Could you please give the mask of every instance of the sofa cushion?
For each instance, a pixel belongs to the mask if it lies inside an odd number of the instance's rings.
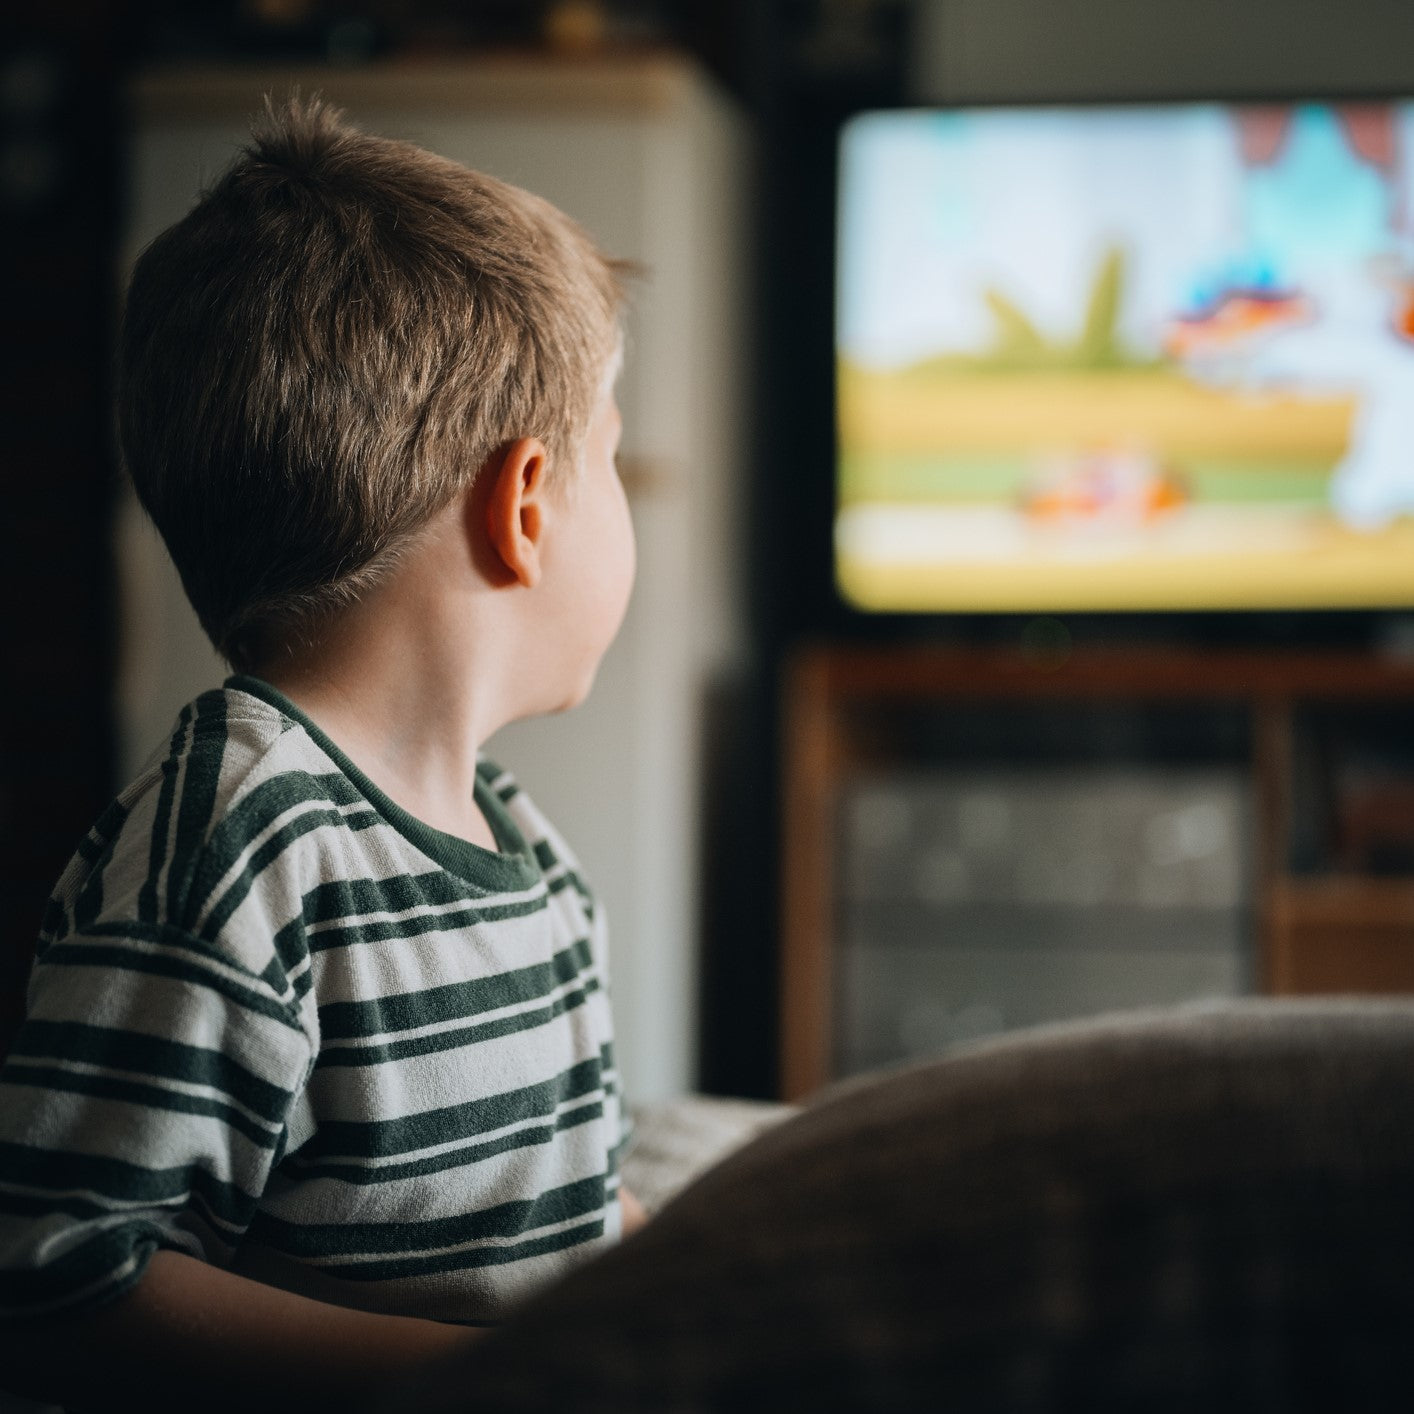
[[[1414,1002],[1252,1002],[1127,1016],[1015,1035],[837,1092],[759,1138],[691,1186],[641,1233],[532,1301],[468,1358],[429,1373],[411,1408],[563,1411],[924,1410],[1359,1410],[1407,1405],[1414,1332]]]

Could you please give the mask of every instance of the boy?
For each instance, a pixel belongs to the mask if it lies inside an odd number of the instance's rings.
[[[314,102],[270,115],[241,161],[138,262],[124,322],[118,403],[125,460],[207,633],[239,674],[184,709],[170,742],[89,833],[56,889],[35,964],[28,1015],[0,1084],[0,1386],[107,1408],[128,1389],[142,1407],[361,1407],[384,1397],[406,1371],[499,1318],[515,1299],[618,1235],[631,1205],[616,1183],[620,1126],[600,914],[554,829],[478,748],[502,724],[582,700],[625,611],[635,563],[627,505],[614,468],[620,294],[613,269],[573,223],[542,201],[404,144],[363,136]]]

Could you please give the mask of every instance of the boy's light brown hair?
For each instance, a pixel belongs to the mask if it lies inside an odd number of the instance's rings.
[[[137,263],[128,295],[119,356],[119,426],[124,458],[140,498],[164,538],[204,630],[237,669],[250,669],[298,644],[381,577],[417,530],[464,488],[497,448],[526,435],[545,440],[553,469],[574,464],[618,342],[621,292],[616,269],[569,218],[537,197],[404,143],[362,134],[317,100],[270,107],[245,151],[186,218],[154,241]]]

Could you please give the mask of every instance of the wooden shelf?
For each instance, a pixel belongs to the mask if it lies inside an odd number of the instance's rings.
[[[1219,700],[1396,700],[1414,697],[1414,661],[1355,653],[1302,653],[1096,648],[1057,657],[1000,650],[815,644],[800,650],[791,667],[792,691],[824,696],[834,706],[851,699],[871,701],[1030,696],[1102,699]]]
[[[1274,958],[1269,990],[1276,994],[1289,995],[1355,991],[1370,993],[1414,993],[1414,880],[1335,876],[1281,877],[1269,883],[1267,899],[1272,934],[1282,942]]]
[[[668,115],[678,109],[701,78],[692,63],[670,49],[611,49],[585,56],[567,56],[541,49],[464,54],[452,57],[402,57],[346,66],[296,61],[265,61],[154,65],[140,72],[129,86],[129,99],[140,124],[162,121],[235,121],[243,126],[258,109],[261,94],[318,93],[328,101],[356,112],[374,109],[409,109],[441,115],[525,113],[544,114]]]
[[[1353,875],[1287,876],[1273,883],[1273,904],[1286,912],[1293,922],[1312,927],[1368,928],[1406,927],[1414,931],[1414,879],[1369,877]]]
[[[1250,714],[1256,863],[1257,975],[1262,990],[1274,994],[1414,991],[1414,879],[1291,875],[1286,864],[1292,824],[1294,718],[1298,710],[1315,704],[1414,703],[1414,663],[1367,654],[1095,649],[1051,659],[990,650],[816,644],[799,650],[786,672],[783,703],[784,785],[781,1054],[781,1089],[786,1098],[799,1098],[831,1080],[832,1008],[835,962],[836,806],[848,773],[871,760],[872,742],[858,724],[869,709],[964,702],[1230,702]]]

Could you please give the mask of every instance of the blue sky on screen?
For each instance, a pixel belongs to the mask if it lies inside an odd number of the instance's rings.
[[[1244,168],[1230,111],[1216,104],[1103,110],[1078,108],[869,114],[848,125],[841,147],[840,260],[837,312],[840,352],[866,366],[894,367],[939,353],[982,353],[994,334],[982,291],[997,287],[1048,336],[1065,340],[1078,330],[1096,271],[1107,250],[1119,245],[1127,254],[1120,336],[1136,355],[1155,355],[1168,320],[1235,283],[1341,291],[1344,305],[1363,287],[1379,299],[1368,258],[1393,251],[1389,187],[1376,170],[1352,154],[1330,108],[1301,106],[1279,160],[1269,167]],[[1414,105],[1399,109],[1400,151],[1414,152]]]

